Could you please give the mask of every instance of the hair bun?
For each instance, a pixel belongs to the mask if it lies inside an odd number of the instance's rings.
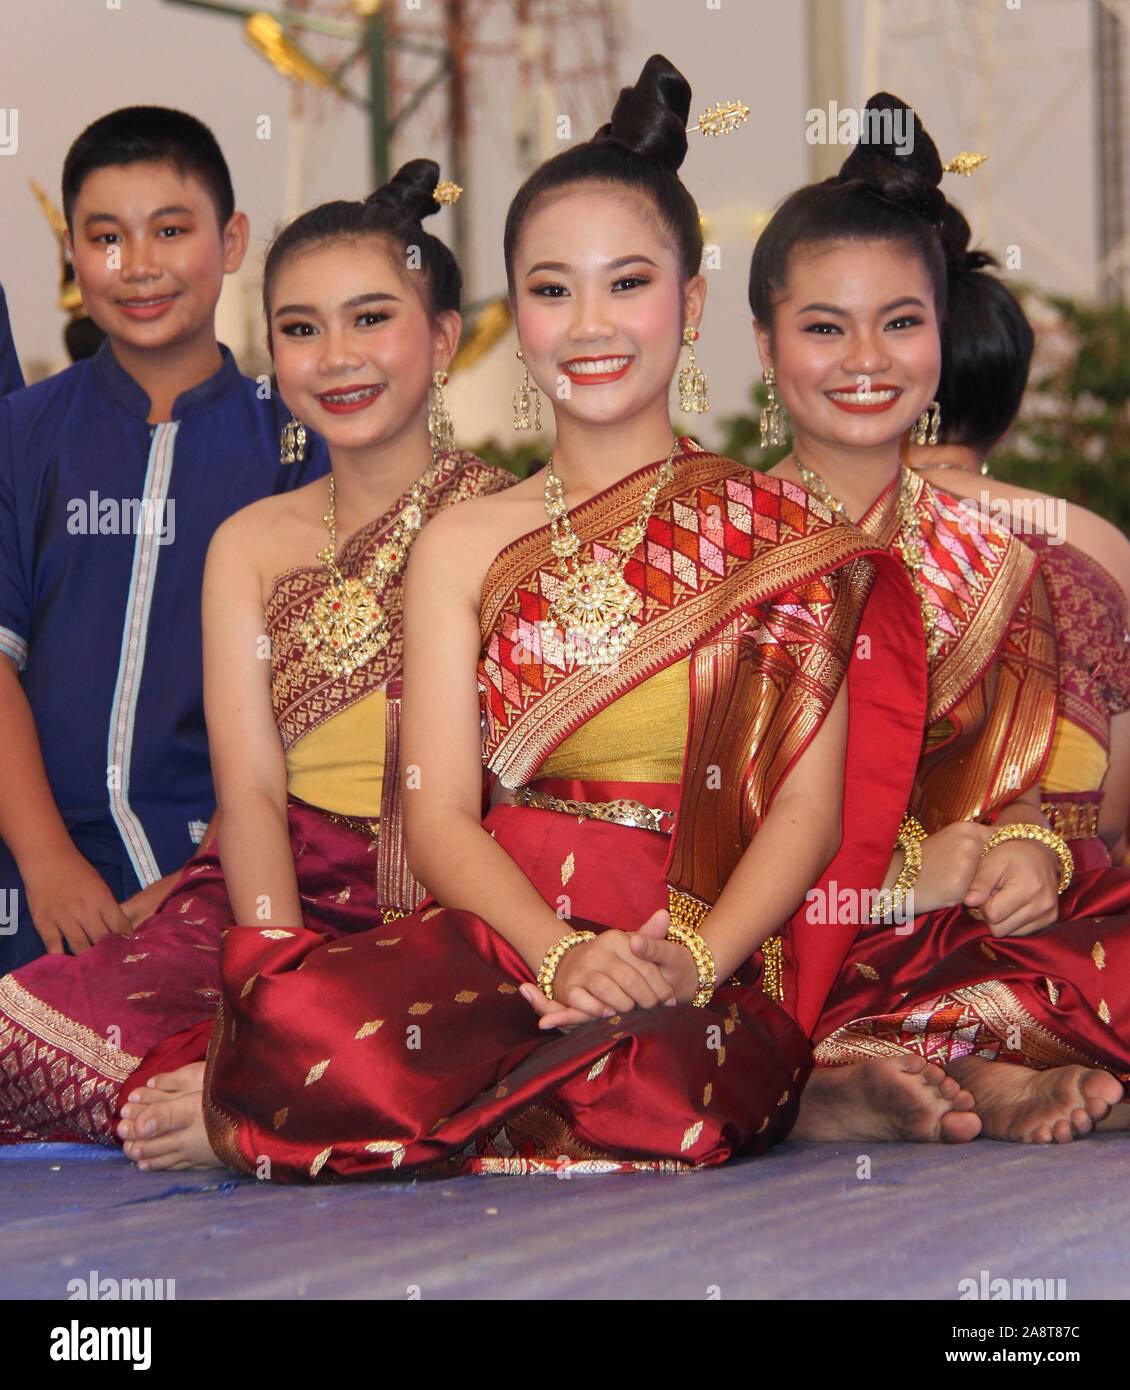
[[[634,86],[622,88],[609,121],[594,134],[593,141],[614,141],[629,151],[663,166],[676,174],[688,153],[686,129],[690,112],[691,88],[685,77],[663,56],[656,54],[649,57]]]
[[[972,235],[970,225],[961,210],[947,200],[941,220],[939,229],[949,276],[974,273],[999,264],[998,259],[986,251],[970,249],[969,245]]]
[[[842,180],[857,180],[871,187],[875,193],[889,201],[903,206],[934,223],[938,223],[945,213],[947,201],[939,186],[943,176],[943,165],[936,145],[911,107],[890,93],[880,92],[870,97],[864,109],[868,129],[861,131],[861,141],[842,164],[838,177]],[[909,148],[895,137],[896,122],[905,134],[908,114],[912,122]],[[883,138],[866,139],[873,132]],[[877,113],[872,119],[866,116],[867,112]],[[890,112],[889,122],[882,114]]]
[[[417,222],[440,211],[440,205],[433,196],[440,179],[440,166],[432,159],[420,158],[411,160],[401,166],[388,182],[371,193],[365,200],[366,207],[374,207],[401,216],[408,221]]]

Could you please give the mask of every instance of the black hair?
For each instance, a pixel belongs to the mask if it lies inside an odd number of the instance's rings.
[[[969,249],[970,227],[960,210],[948,203],[942,223],[942,237],[947,259],[948,285],[947,313],[942,333],[942,371],[937,395],[942,415],[939,437],[943,443],[963,444],[985,453],[1003,436],[1016,417],[1027,381],[1034,344],[1034,332],[1016,297],[988,267],[999,266],[997,259],[983,250]]]
[[[913,143],[908,153],[901,153],[894,139],[870,139],[857,145],[835,176],[800,188],[783,201],[762,232],[753,250],[749,280],[749,304],[756,319],[767,327],[772,324],[773,301],[787,284],[790,256],[797,246],[843,241],[882,241],[899,243],[918,255],[930,276],[939,320],[946,311],[947,275],[940,228],[948,204],[939,187],[944,170],[937,148],[911,107],[885,91],[872,96],[866,105],[864,119],[869,136],[881,128],[888,111],[891,134],[899,111],[913,115]]]
[[[182,111],[157,106],[135,106],[116,110],[91,123],[73,142],[65,158],[62,177],[63,212],[69,229],[72,225],[73,208],[86,177],[100,168],[158,161],[171,163],[183,177],[192,174],[206,187],[216,208],[220,229],[224,228],[236,209],[229,167],[211,130],[200,120]]]
[[[509,291],[514,292],[514,256],[522,225],[537,201],[554,190],[585,182],[612,183],[648,197],[662,225],[674,238],[684,279],[692,278],[699,269],[704,246],[697,205],[677,174],[687,152],[687,128],[692,90],[683,75],[662,55],[654,55],[647,60],[635,85],[621,89],[609,122],[601,126],[589,140],[568,149],[544,162],[525,180],[509,206],[504,233],[504,253]]]
[[[445,244],[422,228],[422,219],[441,210],[434,196],[439,179],[439,166],[431,159],[414,159],[403,165],[392,178],[362,201],[335,200],[310,209],[285,226],[270,245],[265,258],[263,280],[263,303],[269,331],[271,288],[282,264],[297,251],[345,239],[376,237],[392,243],[406,256],[410,247],[419,247],[424,301],[431,318],[445,311],[460,310],[463,277],[454,255]]]

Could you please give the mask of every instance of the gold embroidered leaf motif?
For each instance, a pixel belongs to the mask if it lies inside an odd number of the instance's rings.
[[[1045,977],[1045,981],[1050,1001],[1054,1005],[1058,1004],[1059,994],[1059,989],[1050,977]]]
[[[312,1178],[317,1176],[333,1151],[331,1146],[318,1153],[311,1163],[309,1170],[309,1176]]]
[[[462,990],[454,996],[454,1001],[464,1004],[472,1003],[478,996],[478,992],[469,990]]]
[[[495,1098],[502,1099],[509,1095],[509,1088],[504,1084],[499,1084],[494,1092]]]
[[[571,851],[561,865],[561,882],[562,886],[566,886],[574,874],[575,868],[575,859],[574,855]]]
[[[512,994],[517,993],[517,986],[507,982],[504,982],[498,985],[498,992],[502,994]]]
[[[604,1070],[610,1058],[611,1053],[605,1053],[591,1068],[587,1075],[587,1080],[591,1082],[595,1080]]]
[[[332,954],[350,951],[354,948],[350,945],[344,946],[327,947],[327,954]]]
[[[1105,968],[1106,960],[1104,947],[1101,941],[1095,941],[1092,948],[1091,954],[1094,965],[1100,971]]]
[[[408,1012],[413,1015],[423,1015],[430,1011],[433,1006],[431,1003],[421,1002],[415,1002],[409,1008]]]
[[[294,932],[283,929],[261,929],[261,934],[264,938],[272,940],[280,940],[289,938],[295,936]]]
[[[402,938],[382,938],[384,939],[378,939],[373,943],[377,946],[393,946],[399,943]]]
[[[141,991],[130,994],[126,996],[127,1000],[135,1000],[147,998],[151,998],[156,996],[156,991]]]
[[[334,896],[334,900],[341,905],[349,901],[351,894],[351,885],[347,885],[341,892]]]
[[[777,1103],[778,1107],[782,1106],[788,1102],[790,1092],[786,1089],[779,1098]]]
[[[727,1017],[723,1022],[723,1028],[726,1035],[732,1034],[735,1030],[736,1025],[733,1019]]]
[[[769,1126],[769,1118],[767,1115],[755,1133],[759,1134],[763,1133]]]
[[[275,1112],[272,1120],[273,1128],[277,1131],[285,1124],[289,1113],[289,1107],[284,1106]]]
[[[395,1169],[399,1167],[405,1155],[405,1147],[397,1141],[385,1140],[379,1140],[368,1143],[365,1147],[367,1152],[376,1153],[387,1153],[392,1155],[391,1167]]]
[[[435,906],[424,913],[421,918],[421,921],[424,922],[429,920],[445,909],[439,906]]]
[[[180,914],[182,915],[188,911],[194,902],[194,898],[189,898],[182,903],[179,909]]]
[[[147,958],[152,953],[148,952],[140,953],[128,956],[123,959],[122,963],[133,963]]]
[[[362,1040],[376,1033],[383,1025],[384,1020],[380,1019],[375,1019],[364,1022],[354,1035],[355,1040]]]
[[[258,971],[249,977],[243,986],[240,993],[240,998],[246,998],[250,993],[258,977]]]
[[[324,1074],[331,1062],[332,1058],[326,1058],[312,1066],[309,1070],[303,1085],[308,1086],[318,1081]]]
[[[717,1064],[720,1068],[725,1063],[726,1057],[726,1049],[724,1045],[717,1049]]]
[[[854,964],[856,969],[861,975],[870,980],[879,980],[879,973],[871,966],[867,964],[856,962]]]
[[[703,1127],[703,1121],[700,1120],[687,1128],[683,1135],[679,1151],[684,1152],[690,1149],[698,1140],[701,1134]]]
[[[997,953],[989,946],[987,942],[982,941],[980,944],[980,948],[983,954],[989,959],[995,961],[998,959]]]
[[[712,1083],[707,1083],[704,1089],[703,1098],[703,1105],[708,1107],[711,1101],[713,1088]]]
[[[1101,1020],[1106,1024],[1110,1025],[1111,1019],[1111,1012],[1105,999],[1100,999],[1097,1011]]]
[[[193,943],[194,948],[210,952],[218,952],[219,948],[217,946],[200,943]]]

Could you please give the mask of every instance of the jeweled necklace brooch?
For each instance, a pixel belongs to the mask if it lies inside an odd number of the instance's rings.
[[[643,596],[624,579],[624,568],[645,536],[660,493],[675,476],[674,460],[680,442],[677,437],[647,493],[639,516],[611,543],[618,554],[614,560],[579,560],[581,543],[570,520],[562,482],[553,469],[552,455],[545,469],[545,512],[553,532],[552,549],[562,565],[562,583],[549,607],[550,620],[563,630],[576,666],[602,666],[626,652],[640,627],[635,618],[644,605]]]
[[[561,480],[554,473],[552,455],[547,463],[544,490],[545,509],[552,528],[551,547],[561,566],[562,581],[549,609],[550,619],[564,631],[574,663],[583,666],[601,665],[617,659],[630,645],[640,625],[634,620],[643,607],[642,595],[625,580],[624,568],[645,536],[660,493],[674,478],[674,459],[680,444],[678,437],[647,493],[637,520],[622,529],[611,545],[618,555],[610,561],[579,558],[581,543],[572,526]]]
[[[423,524],[427,495],[436,475],[438,460],[436,456],[412,488],[408,500],[400,512],[387,539],[379,546],[364,576],[344,576],[337,563],[336,504],[335,478],[329,477],[329,508],[323,519],[329,531],[329,542],[317,555],[329,573],[331,581],[313,605],[308,617],[296,628],[298,639],[305,641],[307,652],[316,658],[326,672],[336,678],[347,677],[387,647],[392,635],[390,619],[382,604],[390,580],[404,569],[415,536]]]

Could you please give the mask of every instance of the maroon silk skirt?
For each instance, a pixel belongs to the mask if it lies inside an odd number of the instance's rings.
[[[158,910],[131,937],[106,936],[80,955],[45,955],[0,980],[0,1142],[31,1140],[88,1140],[113,1143],[113,1119],[122,1095],[138,1083],[134,1075],[143,1056],[173,1036],[197,1027],[206,1040],[220,996],[220,945],[234,920],[214,842],[187,864],[176,886]],[[305,919],[326,942],[370,927],[382,914],[374,882],[375,842],[372,834],[337,823],[313,807],[292,801],[287,813]]]
[[[467,911],[442,909],[430,901],[409,916],[332,939],[312,924],[285,930],[240,926],[225,934],[220,959],[223,998],[212,1034],[205,1083],[205,1116],[213,1148],[232,1168],[277,1180],[552,1170],[670,1170],[719,1164],[732,1156],[759,1153],[788,1135],[812,1059],[806,1039],[793,1020],[754,985],[725,985],[707,1008],[659,1007],[588,1023],[568,1033],[542,1031],[517,987],[533,977],[522,958],[487,922]],[[562,929],[634,929],[669,900],[663,872],[669,841],[661,834],[537,809],[500,805],[491,810],[484,825],[563,918]],[[202,1054],[202,1028],[159,1046],[142,1064],[145,1075]],[[656,804],[656,787],[633,787],[638,799]]]

